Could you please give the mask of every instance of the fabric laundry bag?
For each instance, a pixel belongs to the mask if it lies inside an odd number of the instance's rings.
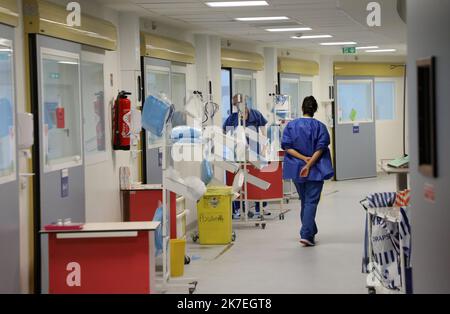
[[[372,221],[372,232],[371,236],[373,255],[380,278],[386,287],[393,289],[401,286],[401,277],[399,265],[399,256],[392,240],[392,234],[395,233],[396,225],[386,221],[378,217],[374,217]]]
[[[146,98],[142,114],[142,124],[143,128],[150,132],[158,137],[161,137],[163,133],[165,124],[169,119],[173,110],[171,104],[166,101],[151,95]]]

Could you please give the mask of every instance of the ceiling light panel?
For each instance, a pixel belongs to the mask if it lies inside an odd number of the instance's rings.
[[[364,47],[356,47],[356,50],[362,50],[373,49],[377,49],[380,47],[376,46],[368,46]]]
[[[322,43],[319,45],[326,46],[333,46],[350,45],[355,45],[358,43],[354,42],[329,42],[327,43]]]
[[[205,2],[206,5],[210,7],[216,8],[237,7],[245,7],[264,6],[268,6],[269,4],[265,1],[223,1],[221,2]]]
[[[303,36],[298,37],[300,36],[294,36],[290,38],[297,39],[318,39],[327,38],[331,38],[334,36],[330,35],[301,35]]]
[[[305,27],[298,27],[296,28],[270,28],[266,29],[266,31],[273,32],[287,32],[304,31],[311,31],[312,29],[313,28]]]
[[[395,52],[398,50],[394,49],[380,49],[376,50],[366,50],[367,53],[375,53],[390,52]]]
[[[267,17],[249,17],[235,18],[235,20],[240,21],[265,21],[284,20],[289,20],[289,18],[285,16],[271,16]]]

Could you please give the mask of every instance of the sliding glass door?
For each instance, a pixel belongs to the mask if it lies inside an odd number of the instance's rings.
[[[14,66],[14,47],[13,43],[14,33],[14,29],[0,24],[0,201],[0,251],[2,255],[0,266],[0,293],[19,293],[20,289],[19,266],[20,266],[19,253],[20,244],[19,233],[19,190],[17,165],[16,124],[16,112]]]
[[[163,60],[148,58],[143,58],[145,93],[146,98],[151,95],[158,97],[166,97],[172,101],[172,85],[171,62]],[[162,169],[163,147],[163,137],[158,137],[146,131],[146,151],[144,159],[145,159],[145,182],[148,184],[162,184]],[[181,91],[179,96],[177,94],[178,102],[182,98]],[[180,79],[180,77],[176,77],[177,83]]]

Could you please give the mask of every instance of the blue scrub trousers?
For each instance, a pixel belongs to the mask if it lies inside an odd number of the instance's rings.
[[[310,181],[301,183],[294,182],[301,201],[301,211],[300,215],[302,226],[300,231],[300,235],[301,239],[304,239],[309,241],[314,242],[314,236],[318,233],[318,229],[315,220],[318,205],[320,200],[322,189],[323,189],[324,181]]]

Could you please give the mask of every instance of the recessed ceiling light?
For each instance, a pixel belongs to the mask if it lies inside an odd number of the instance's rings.
[[[398,50],[394,49],[381,49],[377,50],[366,50],[367,53],[374,53],[389,52],[395,52]]]
[[[223,1],[221,2],[205,2],[206,5],[210,7],[236,7],[255,6],[268,6],[269,4],[265,1]]]
[[[332,46],[349,45],[355,45],[358,43],[354,42],[329,42],[327,43],[322,43],[319,45],[326,46]]]
[[[376,46],[368,46],[366,47],[356,47],[356,50],[373,49],[377,49],[380,47]]]
[[[285,16],[274,16],[270,17],[251,17],[235,18],[235,20],[240,21],[265,21],[282,20],[288,20],[289,18]]]
[[[299,27],[297,28],[272,28],[266,29],[266,31],[273,32],[284,32],[301,31],[311,31],[312,29],[313,28],[305,27]]]
[[[306,35],[308,36],[302,35],[304,36],[293,36],[290,38],[297,39],[312,39],[327,38],[331,38],[334,36],[330,35]]]

